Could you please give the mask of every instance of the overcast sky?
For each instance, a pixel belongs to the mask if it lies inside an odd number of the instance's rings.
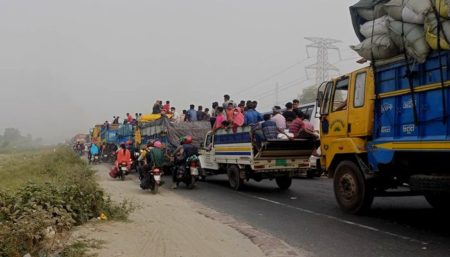
[[[7,127],[16,127],[36,137],[43,137],[48,143],[66,139],[76,133],[88,131],[89,127],[118,115],[123,118],[126,112],[148,113],[156,99],[169,100],[179,109],[186,109],[190,103],[209,107],[213,101],[222,101],[222,96],[227,92],[235,100],[254,99],[260,102],[260,111],[267,111],[275,102],[275,86],[278,82],[280,90],[279,98],[280,104],[290,100],[305,87],[314,84],[314,72],[310,73],[310,81],[305,73],[304,67],[315,62],[315,50],[310,50],[311,58],[307,57],[305,47],[308,43],[303,37],[326,37],[342,40],[341,46],[343,62],[333,52],[329,61],[339,67],[342,73],[358,67],[355,63],[356,56],[347,46],[357,42],[347,8],[357,0],[119,0],[0,0],[0,131]]]

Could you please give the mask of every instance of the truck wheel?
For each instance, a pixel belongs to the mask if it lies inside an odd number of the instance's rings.
[[[240,178],[240,171],[239,167],[235,165],[232,165],[227,168],[227,172],[229,183],[231,188],[237,191],[241,189],[242,185],[244,184],[244,180]]]
[[[365,180],[359,167],[353,161],[343,161],[337,166],[334,178],[334,191],[336,199],[341,209],[348,213],[359,214],[369,209],[373,201],[374,195],[372,189]]]
[[[450,212],[449,200],[450,194],[446,193],[432,192],[425,194],[425,197],[429,204],[434,208],[440,211],[449,212]]]
[[[285,190],[289,189],[292,183],[292,178],[288,176],[284,176],[282,177],[278,177],[276,178],[276,182],[278,186],[281,190]]]

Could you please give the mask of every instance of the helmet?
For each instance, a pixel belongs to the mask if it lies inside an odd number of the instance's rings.
[[[155,141],[153,145],[155,148],[159,148],[159,150],[162,146],[162,143],[159,141]]]
[[[155,140],[151,139],[152,140],[149,140],[148,144],[147,142],[147,147],[151,147],[154,146]]]
[[[184,144],[191,144],[193,140],[192,136],[186,136],[184,142]]]

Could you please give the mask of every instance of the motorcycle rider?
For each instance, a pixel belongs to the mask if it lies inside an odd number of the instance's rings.
[[[147,162],[150,169],[159,168],[161,169],[164,162],[164,159],[165,155],[162,149],[162,143],[159,141],[155,141],[153,145],[153,147],[147,155]]]
[[[180,137],[180,146],[174,151],[175,163],[175,168],[172,173],[172,183],[173,181],[172,189],[176,189],[177,187],[177,168],[181,165],[185,165],[186,161],[190,156],[194,155],[198,155],[198,148],[193,145],[192,144],[192,136],[188,136],[184,137]]]
[[[150,140],[147,144],[145,149],[142,150],[138,159],[138,163],[139,163],[138,167],[139,179],[141,179],[143,178],[144,166],[148,164],[149,164],[147,157],[148,154],[154,146],[154,144],[155,140]]]
[[[129,169],[130,171],[131,163],[131,154],[127,147],[125,143],[121,143],[120,145],[120,149],[118,150],[116,154],[117,156],[115,165],[118,170],[120,164],[122,163],[126,163],[128,171]]]
[[[89,163],[91,163],[91,159],[92,160],[96,157],[94,156],[98,156],[99,153],[99,149],[97,145],[93,143],[90,148],[90,152],[89,150],[90,155],[89,159]]]

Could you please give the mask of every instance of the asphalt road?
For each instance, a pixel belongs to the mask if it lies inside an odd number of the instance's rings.
[[[421,197],[376,198],[370,213],[364,216],[359,216],[344,214],[338,207],[335,201],[332,189],[332,181],[326,178],[306,179],[295,179],[289,191],[283,192],[277,189],[275,181],[251,182],[247,184],[241,192],[232,191],[229,187],[225,176],[208,177],[208,182],[200,182],[194,190],[188,190],[182,185],[176,191],[184,196],[217,210],[229,214],[259,229],[270,233],[284,240],[293,246],[309,252],[312,256],[329,257],[338,256],[353,257],[381,257],[450,256],[450,219],[443,214],[436,211]]]

